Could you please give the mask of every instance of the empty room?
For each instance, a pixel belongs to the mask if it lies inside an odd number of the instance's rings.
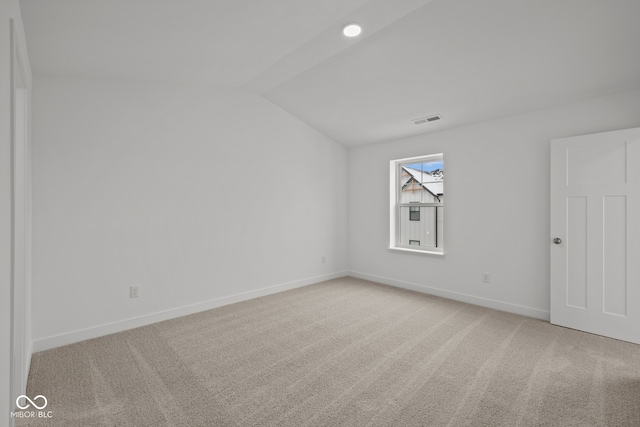
[[[640,426],[640,0],[2,0],[0,16],[0,426],[174,426]]]

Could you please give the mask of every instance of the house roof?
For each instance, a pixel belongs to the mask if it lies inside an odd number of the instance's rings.
[[[407,185],[410,180],[413,179],[422,186],[428,191],[435,196],[443,195],[444,186],[443,185],[443,172],[435,174],[427,172],[420,171],[415,169],[403,166],[403,170],[407,172],[410,176],[405,183],[403,181],[403,187]]]

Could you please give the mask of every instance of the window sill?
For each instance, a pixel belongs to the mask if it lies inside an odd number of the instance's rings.
[[[399,247],[389,247],[388,249],[391,251],[407,253],[421,254],[428,255],[433,255],[444,256],[444,252],[442,251],[419,250]]]

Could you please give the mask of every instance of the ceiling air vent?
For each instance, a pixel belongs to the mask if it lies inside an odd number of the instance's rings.
[[[439,115],[434,115],[432,116],[415,119],[412,121],[417,125],[442,120],[442,117]]]

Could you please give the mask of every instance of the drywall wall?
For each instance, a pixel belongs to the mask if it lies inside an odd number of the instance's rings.
[[[357,148],[349,149],[349,269],[352,275],[499,309],[541,318],[548,318],[549,304],[549,161],[550,139],[640,126],[640,90],[617,95],[414,137]],[[441,152],[445,155],[445,256],[389,252],[389,160]],[[491,284],[482,283],[482,272],[491,273]]]
[[[13,201],[19,198],[22,208],[28,208],[30,182],[26,173],[17,181],[14,173],[12,141],[13,104],[12,89],[13,83],[12,70],[17,68],[12,50],[21,53],[23,75],[19,86],[30,87],[31,73],[19,4],[18,0],[0,1],[0,100],[0,179],[0,421],[0,426],[14,425],[10,413],[15,409],[16,389],[24,390],[23,385],[19,379],[13,378],[17,385],[14,390],[10,389],[12,379],[12,340],[11,329],[13,325],[11,317],[14,314],[24,319],[30,315],[29,298],[21,298],[20,303],[12,308],[12,299],[15,294],[28,295],[28,276],[25,265],[29,262],[29,219],[24,216],[17,218],[23,222],[16,234]],[[31,339],[28,321],[16,330],[21,334],[13,341],[21,343],[21,351],[16,353],[22,360],[15,359],[15,366],[20,366],[19,372],[14,372],[17,377],[30,362]],[[28,169],[30,165],[28,159],[28,147],[29,135],[28,128],[23,128],[22,140],[24,144],[17,148],[26,150],[20,166]],[[14,267],[15,258],[20,258],[19,271]],[[26,91],[22,99],[28,103],[30,93]],[[11,255],[14,247],[22,257]],[[25,115],[28,124],[28,104]],[[15,284],[12,293],[12,280]],[[27,172],[23,168],[19,172]],[[23,209],[19,213],[27,213]]]
[[[34,213],[33,331],[36,350],[46,348],[341,275],[346,271],[346,149],[265,100],[248,92],[230,88],[188,88],[147,83],[35,76],[33,109]],[[140,285],[140,298],[129,299],[129,287]]]

